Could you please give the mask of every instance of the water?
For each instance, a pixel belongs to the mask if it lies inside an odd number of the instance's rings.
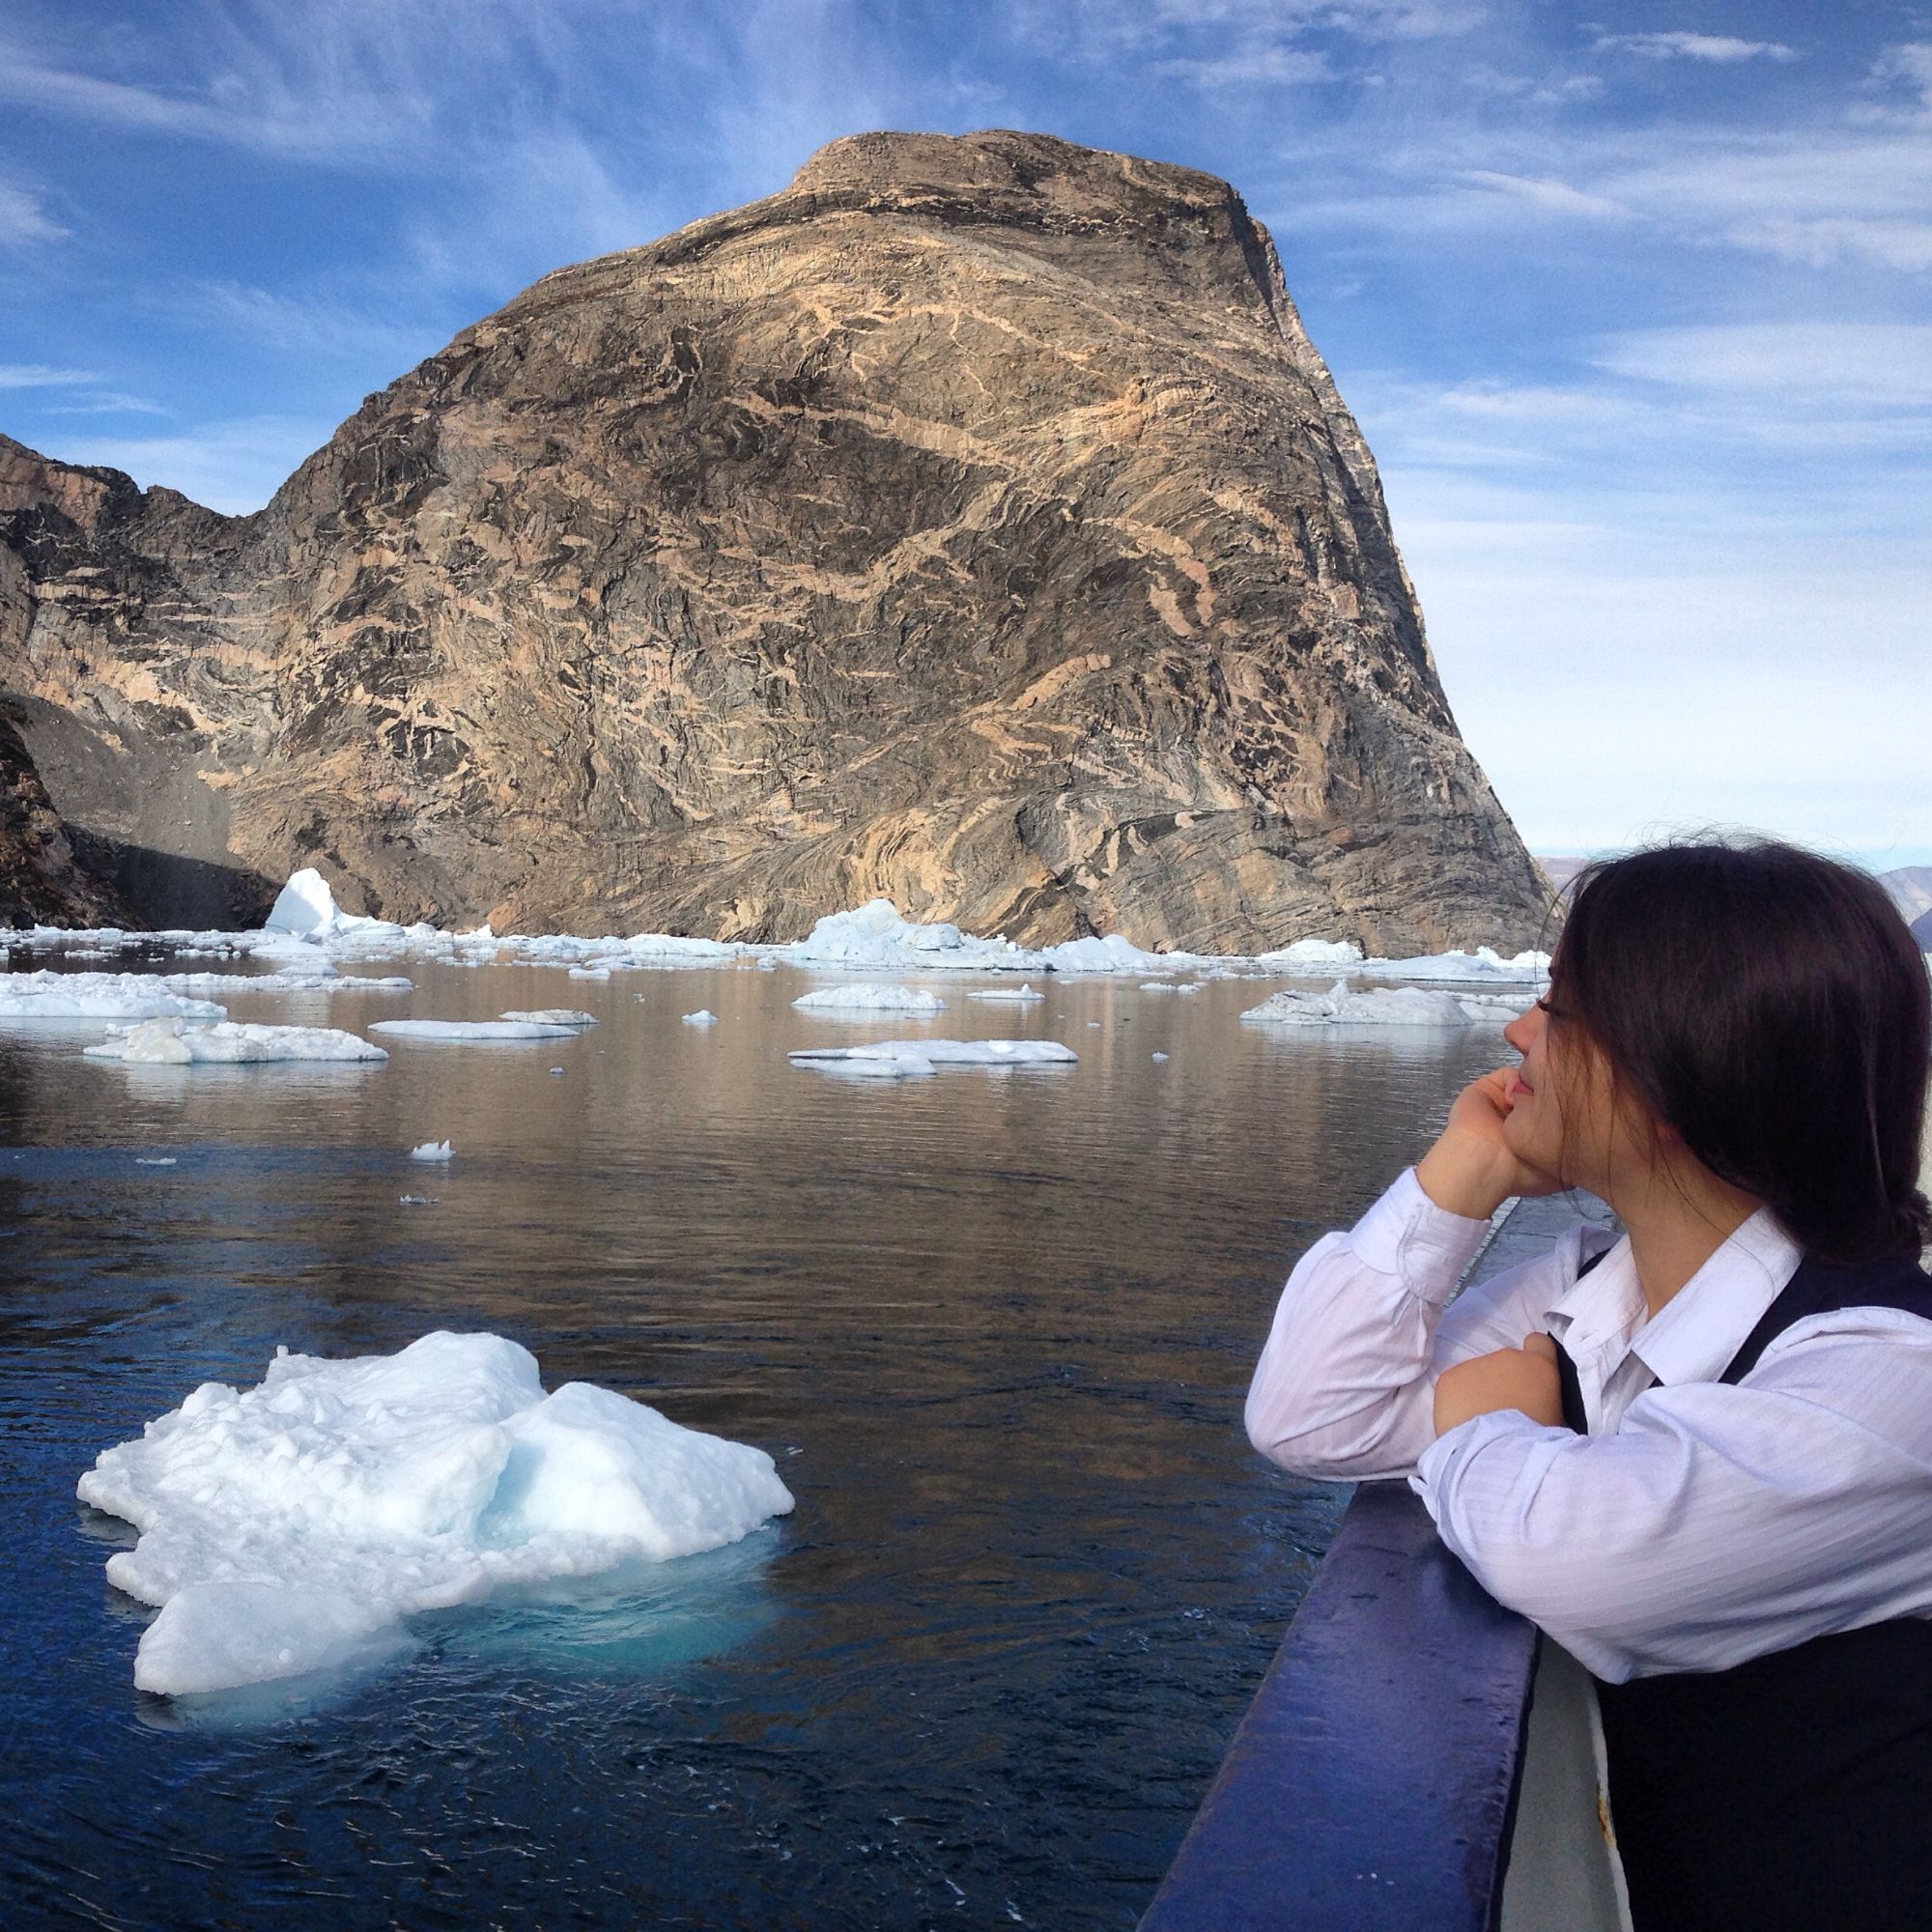
[[[1343,1496],[1263,1466],[1240,1432],[1240,1398],[1282,1275],[1317,1234],[1352,1218],[1427,1142],[1460,1085],[1505,1055],[1494,1035],[1259,1029],[1237,1019],[1268,987],[1219,981],[1194,997],[1071,981],[1030,1009],[974,1004],[948,980],[938,1020],[844,1023],[791,1012],[805,975],[725,968],[569,980],[554,968],[413,965],[413,996],[235,997],[233,1017],[338,1024],[579,1004],[604,1021],[582,1038],[495,1049],[399,1044],[374,1068],[133,1068],[77,1058],[95,1027],[0,1032],[0,1501],[8,1526],[0,1613],[0,1908],[9,1926],[633,1925],[711,1927],[1131,1926],[1166,1867],[1330,1535]],[[362,1681],[174,1704],[132,1690],[131,1655],[149,1612],[105,1585],[104,1557],[132,1534],[72,1500],[78,1473],[205,1378],[252,1384],[278,1342],[318,1354],[389,1351],[435,1326],[493,1328],[531,1348],[549,1384],[587,1378],[773,1454],[799,1508],[736,1548],[558,1597],[419,1619],[411,1650]],[[786,1065],[787,1046],[921,1034],[1060,1037],[1081,1065],[857,1085]],[[449,1169],[411,1164],[409,1147],[450,1136]]]

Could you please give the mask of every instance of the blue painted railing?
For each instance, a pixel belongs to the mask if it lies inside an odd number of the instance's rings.
[[[1402,1482],[1360,1487],[1167,1878],[1140,1925],[1147,1932],[1485,1932],[1498,1920],[1537,1646],[1535,1628],[1492,1601],[1443,1546],[1421,1504]]]
[[[1533,1626],[1496,1604],[1441,1543],[1425,1510],[1402,1481],[1361,1485],[1140,1932],[1487,1932],[1499,1921],[1540,1639]],[[1482,1280],[1543,1253],[1578,1217],[1610,1226],[1606,1210],[1581,1196],[1518,1202],[1473,1262],[1466,1280]],[[1537,1861],[1533,1884],[1577,1886],[1538,1912],[1513,1899],[1515,1919],[1578,1926],[1600,1923],[1606,1878],[1578,1854],[1570,1872]],[[1581,1792],[1565,1800],[1592,1811],[1594,1770],[1584,1770]],[[1561,1748],[1587,1753],[1587,1731],[1577,1727]]]

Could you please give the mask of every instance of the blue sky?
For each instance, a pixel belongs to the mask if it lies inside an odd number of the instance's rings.
[[[1020,127],[1206,168],[1233,181],[1277,238],[1293,296],[1375,449],[1456,716],[1533,850],[1607,850],[1688,825],[1751,826],[1889,866],[1932,860],[1932,9],[1866,1],[1554,5],[1523,0],[960,0],[960,4],[618,4],[617,0],[0,0],[0,429],[53,455],[120,467],[230,511],[254,507],[360,400],[545,271],[773,190],[825,139],[872,128]]]

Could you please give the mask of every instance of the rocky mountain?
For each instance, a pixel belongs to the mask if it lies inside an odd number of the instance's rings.
[[[257,515],[238,519],[0,440],[0,674],[53,801],[152,920],[256,913],[291,867],[320,865],[351,909],[538,929],[656,928],[781,940],[827,910],[888,895],[909,913],[1036,942],[1120,929],[1143,944],[1253,952],[1307,935],[1349,935],[1380,952],[1534,940],[1548,894],[1453,723],[1365,442],[1297,319],[1271,241],[1221,180],[1033,134],[855,136],[822,150],[785,191],[638,248],[553,273],[365,404]]]

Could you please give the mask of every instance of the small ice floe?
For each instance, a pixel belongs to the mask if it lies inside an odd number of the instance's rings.
[[[135,1164],[154,1167],[171,1167],[178,1164],[178,1156],[135,1156]]]
[[[436,1198],[411,1194],[407,1194],[399,1197],[399,1205],[413,1206],[436,1205]]]
[[[573,966],[568,969],[568,977],[574,980],[601,981],[607,981],[611,978],[611,968],[603,966]]]
[[[930,991],[889,982],[862,982],[822,988],[800,996],[791,1003],[794,1009],[810,1012],[855,1013],[889,1012],[929,1016],[945,1009],[946,1002]]]
[[[335,1029],[233,1023],[205,1024],[180,1019],[154,1019],[124,1027],[109,1027],[106,1040],[84,1049],[86,1057],[142,1065],[255,1064],[285,1062],[380,1062],[388,1059],[384,1049],[355,1035]]]
[[[558,1065],[554,1065],[548,1069],[551,1077],[565,1077],[566,1069],[562,1066]]]
[[[453,1157],[453,1146],[449,1139],[439,1141],[428,1141],[412,1148],[409,1157],[413,1161],[424,1163],[449,1163]]]
[[[1141,981],[1138,991],[1185,995],[1197,994],[1203,989],[1204,981],[1178,982],[1162,980]]]
[[[1021,1004],[1043,1003],[1045,996],[1037,991],[1029,983],[1024,982],[1016,988],[999,987],[972,991],[968,995],[969,999],[980,1001]]]
[[[1521,1010],[1521,1002],[1489,996],[1460,995],[1417,987],[1378,988],[1354,993],[1340,980],[1326,993],[1282,991],[1242,1014],[1244,1020],[1274,1024],[1306,1026],[1350,1025],[1435,1027],[1504,1026]]]
[[[0,1020],[85,1019],[131,1022],[167,1017],[218,1022],[227,1018],[226,1007],[173,991],[165,980],[144,975],[86,972],[70,975],[44,968],[31,973],[0,976]]]
[[[1165,1063],[1171,1058],[1166,1052],[1155,1051],[1151,1054],[1151,1063]]]
[[[166,975],[160,982],[175,992],[231,995],[238,993],[288,994],[399,993],[413,990],[413,980],[404,976],[377,977],[344,974],[326,963],[312,970],[291,967],[265,974],[200,972]]]
[[[696,1011],[682,1015],[682,1023],[688,1026],[706,1028],[718,1024],[718,1016],[708,1009],[701,1009]]]
[[[569,1009],[543,1009],[509,1010],[498,1015],[502,1021],[524,1023],[581,1031],[598,1025],[597,1016],[591,1012]]]
[[[403,1039],[445,1043],[482,1043],[543,1040],[575,1036],[579,1027],[524,1020],[458,1021],[425,1019],[376,1021],[369,1031]]]
[[[161,1612],[142,1634],[133,1665],[138,1689],[172,1695],[215,1691],[355,1664],[393,1647],[402,1618],[481,1601],[499,1589],[595,1575],[636,1560],[664,1561],[731,1545],[795,1505],[765,1451],[685,1428],[624,1395],[578,1381],[545,1395],[535,1359],[516,1343],[492,1335],[434,1333],[391,1355],[331,1361],[278,1351],[260,1386],[245,1391],[206,1382],[134,1439],[104,1451],[77,1486],[80,1500],[135,1524],[139,1541],[107,1559],[108,1580]]]
[[[788,1057],[792,1064],[826,1070],[839,1070],[858,1077],[888,1078],[920,1077],[941,1065],[1007,1066],[1028,1065],[1064,1065],[1077,1062],[1078,1056],[1064,1044],[1051,1040],[992,1039],[968,1041],[937,1039],[882,1041],[848,1047],[794,1050]],[[871,1070],[883,1062],[883,1070]]]

